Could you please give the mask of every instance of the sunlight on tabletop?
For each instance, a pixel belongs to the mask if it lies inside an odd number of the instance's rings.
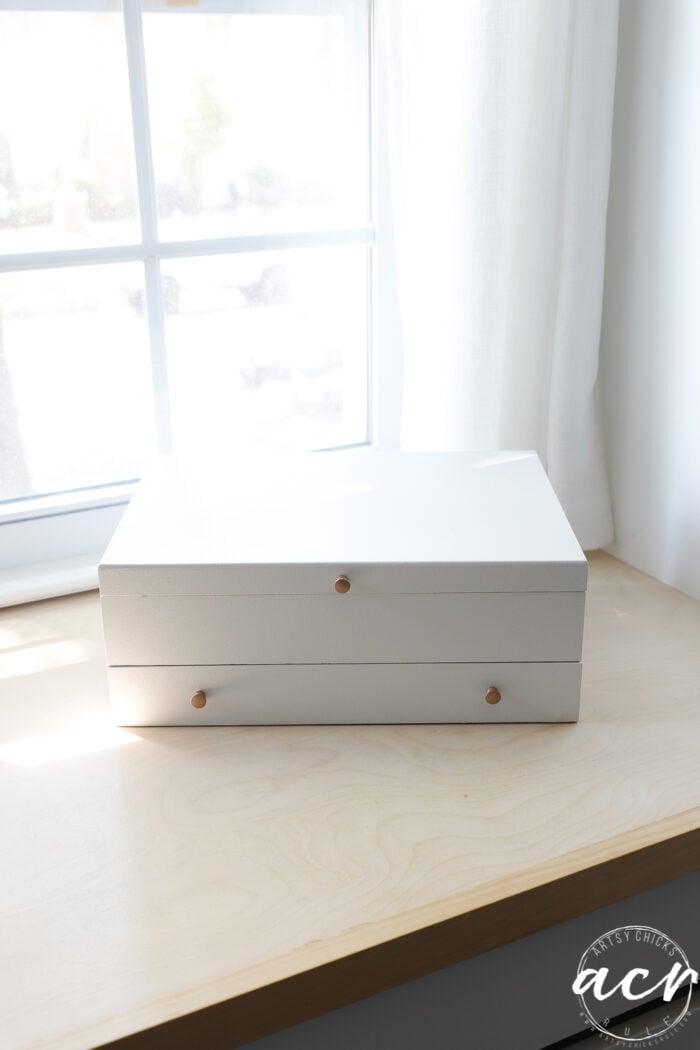
[[[138,742],[141,738],[126,730],[107,724],[91,724],[24,738],[0,746],[0,759],[25,768],[35,767],[62,760],[87,755]]]
[[[93,647],[79,641],[65,640],[36,645],[32,645],[0,655],[0,679],[15,677],[36,673],[57,668],[86,662],[93,658]]]

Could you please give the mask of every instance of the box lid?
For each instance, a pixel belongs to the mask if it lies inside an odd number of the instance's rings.
[[[535,452],[446,452],[420,453],[355,450],[346,452],[253,454],[230,459],[224,467],[162,457],[147,471],[121,521],[99,567],[102,595],[235,594],[331,594],[337,575],[347,575],[354,593],[416,593],[586,590],[587,563]]]

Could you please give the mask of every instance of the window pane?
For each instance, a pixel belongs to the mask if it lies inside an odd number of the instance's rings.
[[[113,13],[57,12],[0,12],[0,250],[5,253],[133,242],[139,238],[134,160],[123,22],[118,10]]]
[[[223,449],[252,444],[303,449],[364,442],[367,438],[367,250],[363,247],[243,254],[164,263],[163,285],[174,442],[176,449]]]
[[[0,275],[0,499],[11,499],[130,479],[138,476],[143,455],[151,439],[150,363],[145,322],[137,306],[143,299],[143,269],[141,264],[121,264]]]
[[[160,236],[170,239],[349,225],[366,220],[367,163],[366,42],[353,28],[357,22],[339,15],[265,14],[208,14],[189,11],[145,14],[144,27]],[[360,5],[352,3],[347,7],[357,13]]]

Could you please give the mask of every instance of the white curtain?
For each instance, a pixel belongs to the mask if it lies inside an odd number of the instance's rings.
[[[533,448],[538,451],[582,545],[591,550],[612,540],[612,523],[598,405],[597,384],[618,19],[616,0],[377,0],[380,83],[388,113],[380,147],[388,160],[388,177],[379,198],[391,211],[403,363],[400,446],[411,449],[486,448]]]

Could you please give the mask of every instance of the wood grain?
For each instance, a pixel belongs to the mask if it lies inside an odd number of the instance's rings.
[[[613,845],[592,847],[559,859],[554,873],[551,863],[452,898],[411,911],[386,922],[352,930],[327,944],[307,946],[283,959],[253,969],[222,989],[219,1003],[107,1044],[113,1050],[184,1050],[196,1045],[205,1045],[212,1050],[225,1050],[318,1015],[319,999],[328,1011],[491,949],[667,881],[671,870],[676,878],[696,870],[700,856],[700,809],[650,828],[618,838]]]
[[[135,1048],[228,1047],[700,868],[700,654],[700,605],[602,554],[592,559],[585,637],[581,721],[578,725],[268,727],[110,730],[96,595],[78,596],[5,611],[0,617],[2,736],[0,747],[0,971],[0,1006],[8,1048],[74,1050],[100,1045]]]

